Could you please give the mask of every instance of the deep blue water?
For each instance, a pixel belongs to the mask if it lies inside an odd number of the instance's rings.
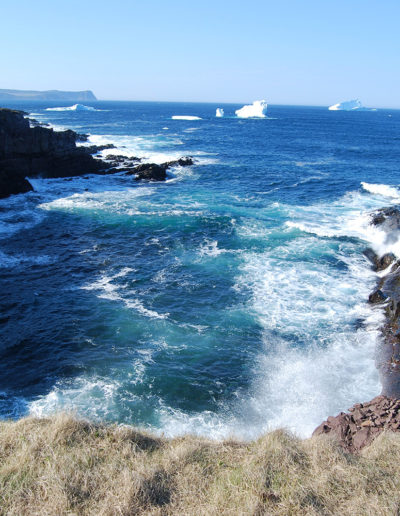
[[[305,436],[326,416],[380,393],[374,358],[382,314],[366,305],[367,297],[376,280],[361,252],[369,244],[379,251],[388,250],[381,234],[368,227],[368,212],[400,201],[400,111],[330,112],[325,108],[270,106],[267,119],[239,119],[234,116],[235,105],[122,102],[90,102],[98,111],[46,111],[58,103],[10,104],[33,114],[38,120],[92,135],[91,143],[114,142],[119,149],[105,152],[132,155],[159,162],[192,154],[197,161],[194,167],[173,169],[167,183],[139,184],[123,174],[106,177],[88,176],[72,179],[32,180],[35,192],[0,201],[0,417],[17,417],[66,409],[90,418],[146,426],[173,435],[187,431],[218,437],[234,434],[249,438],[275,426],[288,426]],[[193,115],[202,120],[171,120],[172,115]],[[215,107],[224,107],[225,118],[215,118]]]

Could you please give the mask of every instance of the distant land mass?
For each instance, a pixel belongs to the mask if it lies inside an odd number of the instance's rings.
[[[79,91],[73,92],[54,90],[43,91],[25,90],[0,89],[0,100],[49,100],[72,101],[96,101],[97,99],[91,90]]]

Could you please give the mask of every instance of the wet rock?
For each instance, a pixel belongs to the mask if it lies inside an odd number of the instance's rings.
[[[376,289],[374,292],[369,295],[369,299],[368,299],[371,304],[376,304],[385,302],[387,298],[383,292],[379,289]]]
[[[126,173],[128,175],[136,175],[135,180],[160,181],[165,181],[167,177],[166,171],[169,168],[177,166],[191,166],[194,162],[191,157],[185,157],[177,160],[172,161],[161,164],[149,163],[145,163],[129,168]]]
[[[371,224],[376,226],[380,226],[384,228],[388,232],[394,231],[396,230],[400,230],[400,210],[395,207],[387,207],[379,210],[373,213],[371,217]]]
[[[377,260],[377,271],[381,271],[385,269],[391,265],[392,263],[396,261],[396,256],[392,253],[387,253]]]
[[[376,270],[379,260],[379,256],[370,248],[368,248],[363,251],[364,256],[368,259],[373,266],[374,270]]]
[[[166,168],[174,167],[179,166],[191,166],[195,163],[194,162],[193,158],[189,156],[185,156],[185,157],[180,158],[177,160],[170,161],[163,164]]]
[[[128,172],[128,174],[133,173],[136,175],[135,180],[161,181],[165,181],[167,176],[166,173],[166,168],[164,165],[150,164],[142,164],[135,167],[132,172]]]

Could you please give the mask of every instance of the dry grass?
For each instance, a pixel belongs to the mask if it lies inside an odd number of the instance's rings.
[[[96,515],[235,515],[391,515],[400,514],[400,434],[383,434],[358,457],[346,454],[326,436],[302,441],[282,431],[273,432],[251,443],[216,442],[189,436],[170,440],[154,437],[131,429],[88,424],[67,415],[61,415],[46,419],[25,418],[16,422],[0,422],[0,515]]]

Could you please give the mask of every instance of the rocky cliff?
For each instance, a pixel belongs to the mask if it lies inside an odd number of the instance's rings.
[[[159,181],[165,181],[167,168],[193,165],[193,158],[185,157],[178,160],[161,164],[147,163],[138,164],[139,158],[113,155],[104,160],[92,157],[93,154],[105,148],[112,148],[114,145],[98,146],[77,146],[77,142],[83,137],[72,130],[56,131],[36,123],[32,126],[25,112],[0,108],[0,198],[8,197],[9,195],[28,192],[33,188],[26,177],[36,177],[51,178],[77,176],[85,174],[109,174],[117,172],[124,172],[128,175],[133,175],[136,180]]]
[[[342,412],[335,417],[330,417],[325,421],[314,431],[314,435],[329,433],[337,438],[344,448],[352,452],[359,452],[362,448],[371,443],[374,438],[385,430],[400,431],[400,262],[391,252],[379,257],[372,249],[366,249],[365,254],[370,261],[373,269],[384,274],[379,279],[376,287],[369,297],[369,302],[374,305],[383,307],[385,315],[385,320],[382,330],[382,335],[377,352],[377,358],[376,365],[379,373],[382,389],[381,395],[366,403],[359,403],[350,408],[348,413]],[[395,207],[388,207],[371,214],[371,223],[385,233],[386,242],[395,243],[400,237],[400,210]]]
[[[24,112],[5,109],[0,109],[0,198],[17,193],[23,193],[33,188],[25,177],[63,177],[80,175],[84,173],[96,173],[107,167],[101,162],[93,158],[89,152],[83,147],[77,147],[76,142],[79,137],[75,132],[69,130],[65,131],[57,131],[41,126],[31,127],[28,119],[24,117]]]

